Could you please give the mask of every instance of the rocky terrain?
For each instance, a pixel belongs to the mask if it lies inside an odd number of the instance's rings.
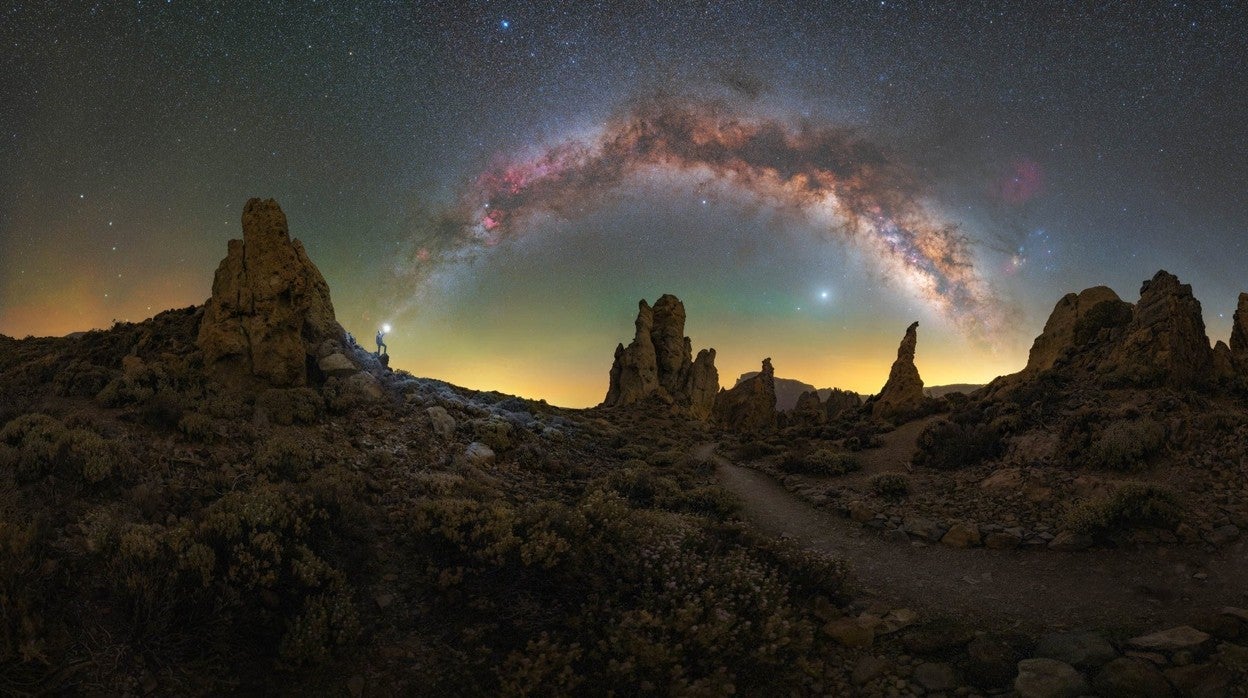
[[[764,358],[760,373],[721,390],[711,348],[693,353],[682,302],[670,294],[640,305],[632,342],[615,350],[603,406],[578,411],[411,376],[355,344],[335,319],[330,291],[275,202],[252,199],[242,211],[243,239],[230,241],[205,304],[70,337],[0,341],[0,693],[133,695],[279,693],[330,695],[1245,695],[1248,661],[1243,529],[1248,521],[1248,295],[1241,295],[1230,342],[1210,348],[1191,289],[1163,271],[1145,284],[1135,305],[1102,287],[1063,297],[1033,347],[1026,368],[969,393],[924,394],[916,323],[907,329],[886,383],[877,396],[805,390],[779,409],[774,367]]]

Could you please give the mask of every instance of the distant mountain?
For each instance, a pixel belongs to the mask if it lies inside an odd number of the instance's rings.
[[[984,384],[950,384],[946,385],[924,387],[924,394],[930,397],[941,397],[954,392],[959,392],[968,394],[984,386]]]
[[[794,379],[781,378],[774,378],[777,403],[775,408],[779,411],[788,411],[794,408],[800,395],[805,392],[814,391],[819,395],[821,401],[826,401],[834,389],[830,388],[816,389],[813,385]],[[758,375],[759,371],[750,371],[740,375],[734,385],[739,385],[743,382]]]

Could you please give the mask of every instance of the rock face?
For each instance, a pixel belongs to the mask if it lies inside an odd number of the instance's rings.
[[[1213,355],[1203,320],[1200,302],[1193,297],[1190,285],[1180,283],[1177,277],[1163,270],[1142,285],[1140,299],[1122,338],[1110,355],[1102,371],[1123,374],[1134,382],[1159,383],[1179,388],[1188,388],[1207,383],[1213,373]]]
[[[906,333],[899,347],[897,357],[891,368],[888,380],[873,403],[872,409],[874,416],[889,417],[917,407],[923,403],[924,397],[922,380],[914,363],[914,359],[917,341],[917,332],[918,322],[914,322],[907,328]]]
[[[1237,368],[1240,373],[1248,373],[1248,293],[1239,293],[1237,308],[1234,314],[1229,346],[1231,356]]]
[[[227,255],[216,270],[211,298],[207,301],[197,340],[207,369],[221,376],[279,387],[306,385],[310,366],[315,366],[319,347],[326,341],[342,342],[345,334],[336,321],[328,287],[320,272],[308,257],[300,241],[290,239],[286,217],[274,200],[250,199],[242,214],[243,240],[229,240]]]
[[[1078,294],[1070,293],[1059,300],[1049,317],[1042,332],[1034,341],[1024,373],[1037,373],[1051,368],[1059,357],[1076,345],[1076,326],[1080,324],[1080,320],[1089,314],[1092,309],[1102,303],[1111,302],[1122,302],[1113,290],[1104,286],[1097,286],[1083,290]]]
[[[828,419],[832,419],[845,412],[851,410],[855,410],[862,405],[862,398],[856,393],[833,388],[827,391],[827,395],[824,404],[825,411]]]
[[[827,421],[827,412],[816,391],[812,390],[803,393],[799,396],[789,416],[792,423],[806,425],[818,425]]]
[[[685,310],[680,300],[666,293],[651,308],[644,299],[639,302],[639,311],[635,323],[635,337],[628,347],[618,344],[610,374],[608,391],[602,405],[606,407],[628,405],[653,397],[686,408],[694,418],[705,419],[710,417],[719,388],[714,349],[703,349],[693,358],[690,338],[684,336]]]
[[[730,390],[721,390],[716,398],[714,412],[716,420],[729,429],[741,432],[763,431],[774,428],[776,424],[776,398],[774,380],[774,371],[770,359],[763,359],[761,372],[749,379],[740,383]]]

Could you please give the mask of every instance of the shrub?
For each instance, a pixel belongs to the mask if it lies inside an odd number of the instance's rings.
[[[315,390],[305,387],[285,389],[266,389],[256,399],[256,409],[264,411],[270,421],[276,424],[287,426],[297,423],[302,424],[313,424],[319,419],[325,408],[324,400]]]
[[[0,432],[0,441],[17,447],[19,451],[16,464],[16,474],[19,481],[29,482],[41,478],[49,473],[61,458],[66,442],[64,438],[66,433],[65,427],[60,421],[46,415],[38,414],[27,414],[19,417],[9,422]]]
[[[215,437],[215,423],[211,418],[197,412],[189,412],[184,414],[178,424],[178,430],[193,441],[204,443],[213,441]]]
[[[761,441],[752,441],[741,444],[737,449],[736,454],[737,460],[744,461],[752,461],[779,453],[781,449],[774,445]]]
[[[989,459],[997,457],[1004,450],[1001,435],[992,427],[974,422],[967,424],[941,419],[928,426],[918,437],[918,450],[914,458],[914,464],[942,470],[949,470],[972,466]]]
[[[259,471],[267,473],[274,479],[297,481],[306,478],[313,464],[313,450],[307,442],[283,435],[279,435],[269,439],[263,443],[253,456],[253,463]]]
[[[1088,534],[1103,534],[1143,526],[1173,527],[1180,522],[1181,508],[1177,495],[1170,489],[1146,483],[1128,483],[1107,496],[1082,502],[1071,508],[1065,516],[1065,526],[1077,532]]]
[[[87,482],[98,483],[122,470],[126,460],[124,450],[116,443],[105,439],[93,432],[83,429],[73,429],[67,431],[63,437],[65,444],[64,451],[68,462]]]
[[[888,499],[901,499],[910,493],[910,481],[905,475],[898,473],[880,473],[870,477],[869,486],[872,492],[878,496]]]
[[[168,389],[162,389],[143,402],[138,411],[139,419],[144,423],[156,428],[170,430],[176,428],[183,414],[184,409],[182,397],[177,393]]]
[[[798,474],[824,476],[838,476],[859,470],[861,466],[855,457],[846,453],[840,453],[825,449],[820,449],[808,452],[790,452],[780,465],[784,471],[793,474]]]
[[[1148,465],[1150,457],[1154,456],[1163,445],[1165,436],[1165,428],[1155,420],[1145,418],[1143,419],[1113,422],[1103,429],[1097,438],[1093,440],[1083,459],[1084,463],[1094,468],[1117,471],[1136,471],[1145,469]]]

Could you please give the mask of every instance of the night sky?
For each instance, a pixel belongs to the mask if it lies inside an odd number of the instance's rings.
[[[1163,267],[1195,287],[1212,339],[1227,338],[1237,293],[1248,288],[1248,10],[1238,2],[1011,3],[744,3],[525,2],[367,3],[17,2],[0,9],[0,334],[61,335],[203,302],[249,196],[275,197],[330,284],[339,321],[363,341],[387,321],[394,366],[463,385],[584,407],[602,400],[615,343],[630,339],[637,300],[674,292],[686,303],[694,348],[714,346],[723,384],[770,355],[780,376],[865,392],[879,390],[906,325],[921,321],[917,363],[926,383],[979,382],[1020,369],[1053,304],[1066,292],[1104,283],[1134,302],[1141,282]]]

